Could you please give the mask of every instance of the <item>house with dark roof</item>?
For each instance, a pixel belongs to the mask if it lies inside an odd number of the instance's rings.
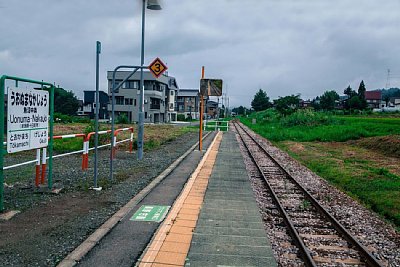
[[[79,104],[78,115],[83,116],[87,116],[91,119],[95,119],[95,112],[96,106],[95,99],[96,91],[91,91],[88,90],[84,91],[84,98],[83,100],[79,100]],[[103,91],[99,91],[99,119],[108,119],[108,114],[107,107],[109,100],[107,93]]]
[[[385,106],[385,105],[382,100],[382,92],[380,91],[366,91],[365,94],[365,99],[367,102],[369,108],[381,108]]]

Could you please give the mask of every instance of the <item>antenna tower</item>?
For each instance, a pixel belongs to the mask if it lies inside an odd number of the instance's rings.
[[[387,76],[386,89],[389,89],[390,85],[390,69],[388,69],[387,72]]]

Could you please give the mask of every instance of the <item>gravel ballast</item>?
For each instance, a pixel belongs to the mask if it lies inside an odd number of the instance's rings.
[[[263,147],[274,157],[281,166],[301,184],[341,223],[366,247],[372,252],[374,256],[383,262],[385,266],[400,266],[400,236],[393,226],[387,223],[381,219],[375,214],[348,196],[331,185],[326,181],[312,172],[307,168],[300,164],[286,153],[275,147],[267,140],[253,133],[253,136],[262,143]],[[257,201],[261,210],[267,232],[274,250],[275,256],[281,266],[301,266],[301,262],[297,260],[296,254],[297,250],[290,242],[291,239],[286,232],[279,216],[270,211],[274,209],[274,204],[269,196],[269,192],[262,187],[262,182],[253,175],[249,175]],[[248,155],[244,152],[243,154],[249,173],[254,172],[254,166]]]

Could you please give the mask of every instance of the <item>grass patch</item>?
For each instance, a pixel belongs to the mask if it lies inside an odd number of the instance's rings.
[[[385,218],[393,223],[399,228],[400,226],[400,176],[392,173],[389,170],[373,160],[362,158],[364,154],[369,153],[365,149],[354,147],[349,148],[346,144],[333,146],[322,143],[302,143],[303,150],[291,149],[293,142],[278,142],[278,146],[287,151],[290,155],[298,160],[320,176],[324,178],[337,187],[362,203]],[[351,150],[356,153],[348,153]]]
[[[355,140],[366,137],[381,136],[397,134],[400,132],[400,117],[383,117],[381,118],[362,116],[355,117],[335,116],[328,113],[320,113],[308,111],[299,111],[287,117],[280,117],[274,111],[268,110],[257,113],[248,118],[240,118],[243,123],[261,135],[272,141],[283,141],[288,140],[304,142],[317,141],[327,142],[332,141],[336,141],[341,142],[349,140]],[[257,123],[252,125],[252,119],[256,119]]]

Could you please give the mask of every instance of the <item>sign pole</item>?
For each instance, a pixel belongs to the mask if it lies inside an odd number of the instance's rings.
[[[48,183],[48,188],[51,189],[53,185],[52,174],[53,164],[53,136],[54,116],[54,95],[55,87],[53,84],[50,88],[50,101],[49,114],[50,112],[49,132],[50,138],[48,146],[49,148],[49,164]]]
[[[95,143],[94,164],[94,188],[97,188],[98,170],[98,141],[99,121],[99,55],[101,52],[101,44],[98,40],[96,43],[96,91],[95,100],[96,104],[95,111]]]
[[[200,91],[200,118],[199,135],[199,151],[202,151],[202,134],[203,120],[203,116],[204,110],[203,112],[204,107],[204,103],[203,96]],[[202,74],[201,76],[203,80],[204,78],[204,66],[202,66]]]
[[[0,137],[1,148],[2,148],[0,152],[0,211],[1,213],[4,209],[4,175],[3,171],[4,161],[3,163],[4,157],[4,150],[3,146],[4,138],[4,105],[5,85],[5,78],[6,77],[2,76],[0,82],[0,134],[1,132]]]

